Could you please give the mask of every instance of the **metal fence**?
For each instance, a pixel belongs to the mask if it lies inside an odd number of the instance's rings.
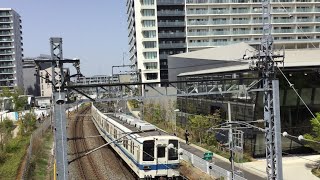
[[[50,127],[51,123],[51,119],[49,116],[32,134],[30,138],[30,142],[29,146],[27,150],[26,156],[25,160],[26,159],[23,169],[22,175],[21,178],[22,180],[27,179],[28,179],[28,175],[30,168],[33,152],[33,147],[36,140],[37,139],[40,137],[42,137],[48,128]]]
[[[231,174],[231,172],[218,166],[203,159],[185,150],[184,150],[182,155],[181,158],[181,159],[190,163],[195,167],[208,174],[214,176],[218,178],[222,177],[225,179],[231,180],[232,179]],[[238,180],[246,180],[246,178],[244,178],[238,175],[235,175],[235,179]]]

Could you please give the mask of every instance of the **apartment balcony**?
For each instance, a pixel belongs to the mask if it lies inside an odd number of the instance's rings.
[[[189,43],[188,46],[190,47],[194,47],[192,48],[197,47],[205,47],[218,46],[222,46],[230,44],[230,42],[228,41],[222,41],[218,42],[203,42]]]
[[[287,14],[289,12],[293,12],[293,9],[289,8],[283,9],[284,8],[279,8],[277,9],[272,9],[272,13],[283,13]]]
[[[198,15],[207,14],[210,12],[207,10],[189,10],[188,12],[187,10],[187,15]]]
[[[13,26],[7,25],[2,25],[1,24],[0,29],[13,29]]]
[[[10,68],[15,67],[15,64],[11,63],[2,63],[1,65],[0,63],[0,68]]]
[[[0,15],[0,17],[8,17],[12,15],[8,12],[1,12]]]
[[[230,21],[228,20],[214,20],[216,21],[211,21],[212,26],[213,25],[222,24],[229,24]]]
[[[0,19],[0,23],[12,23],[14,22],[10,19]]]
[[[275,29],[274,28],[273,33],[294,33],[295,31],[295,29]]]
[[[232,31],[233,34],[238,34],[236,35],[241,34],[250,34],[251,32],[251,30],[239,30],[237,31]]]
[[[208,31],[200,31],[198,32],[188,32],[188,36],[207,36],[212,34]]]
[[[226,31],[214,31],[213,30],[212,35],[229,35],[230,33],[230,31],[228,30]]]
[[[296,22],[313,22],[313,19],[311,18],[307,18],[303,19],[296,19]]]
[[[262,24],[262,19],[254,19],[250,22],[253,24]]]
[[[299,28],[301,29],[297,30],[297,32],[313,32],[313,28],[307,28],[303,29]]]
[[[275,23],[279,23],[283,24],[284,23],[293,23],[294,21],[294,19],[273,19],[273,21],[271,22]]]
[[[8,76],[4,75],[5,76],[0,76],[0,81],[4,82],[5,81],[6,82],[16,80],[16,78],[12,76]]]
[[[185,22],[158,22],[158,27],[184,27],[185,26]]]
[[[10,49],[14,48],[14,46],[10,44],[8,45],[1,45],[0,43],[0,49]]]
[[[250,22],[250,20],[233,20],[232,19],[231,24],[249,24]]]
[[[230,14],[230,10],[228,9],[224,9],[226,10],[209,10],[208,13],[211,14]]]
[[[184,5],[185,4],[185,0],[157,0],[157,5]]]
[[[0,42],[13,42],[13,39],[9,38],[2,38],[1,37]]]
[[[251,34],[263,34],[263,30],[252,30]]]
[[[14,34],[11,32],[0,32],[0,36],[12,36]]]
[[[14,51],[0,51],[0,55],[10,55],[14,53]]]
[[[209,25],[210,23],[209,22],[211,21],[188,21],[188,25]]]
[[[0,58],[0,61],[16,61],[14,59],[10,58]]]
[[[184,48],[186,47],[186,43],[159,43],[159,48],[162,49],[173,49],[180,48]]]
[[[168,10],[164,11],[158,11],[157,14],[159,16],[184,16],[185,15],[184,11],[173,11]]]
[[[231,13],[239,14],[244,13],[250,13],[250,10],[248,9],[238,9],[234,10],[235,9],[231,10]]]
[[[6,69],[2,70],[0,68],[0,74],[13,74],[16,72],[11,69],[10,70]]]
[[[159,38],[184,38],[186,36],[185,33],[186,32],[169,32],[167,33],[158,33]]]
[[[313,8],[298,8],[297,7],[296,12],[303,12],[301,13],[306,12],[313,12]]]

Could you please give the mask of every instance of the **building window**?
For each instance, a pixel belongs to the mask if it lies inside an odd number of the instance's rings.
[[[156,31],[154,30],[152,31],[143,31],[142,33],[144,38],[156,38]]]
[[[144,43],[143,41],[144,48],[156,48],[157,46],[157,42],[155,41],[145,41]]]
[[[154,5],[154,0],[141,0],[141,4],[144,5]]]
[[[146,79],[149,80],[154,80],[158,79],[158,74],[156,73],[147,73],[146,75]]]
[[[149,70],[150,69],[157,69],[157,63],[156,62],[153,62],[149,63],[144,63],[145,69]]]
[[[143,9],[142,11],[142,15],[145,16],[155,16],[155,10],[153,9]]]
[[[143,54],[145,59],[156,59],[157,57],[157,52],[144,52]]]
[[[155,27],[155,23],[156,24],[155,20],[143,20],[142,23],[143,27]]]

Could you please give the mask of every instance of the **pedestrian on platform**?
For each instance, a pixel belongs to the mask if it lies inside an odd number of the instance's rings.
[[[188,139],[189,134],[190,135],[187,129],[186,128],[185,132],[184,136],[185,135],[186,144],[188,145],[189,144]]]

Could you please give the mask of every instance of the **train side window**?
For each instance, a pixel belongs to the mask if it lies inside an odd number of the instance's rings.
[[[128,141],[127,137],[124,137],[123,140],[123,145],[127,150],[128,148]]]
[[[117,139],[117,131],[114,127],[114,138]]]
[[[131,149],[130,147],[130,151],[134,156],[134,149],[135,151],[134,142],[132,140],[130,143]]]
[[[154,161],[154,144],[155,146],[154,140],[146,140],[148,141],[144,141],[143,144],[143,161]]]
[[[109,123],[106,122],[105,125],[105,129],[108,133],[109,131]]]

